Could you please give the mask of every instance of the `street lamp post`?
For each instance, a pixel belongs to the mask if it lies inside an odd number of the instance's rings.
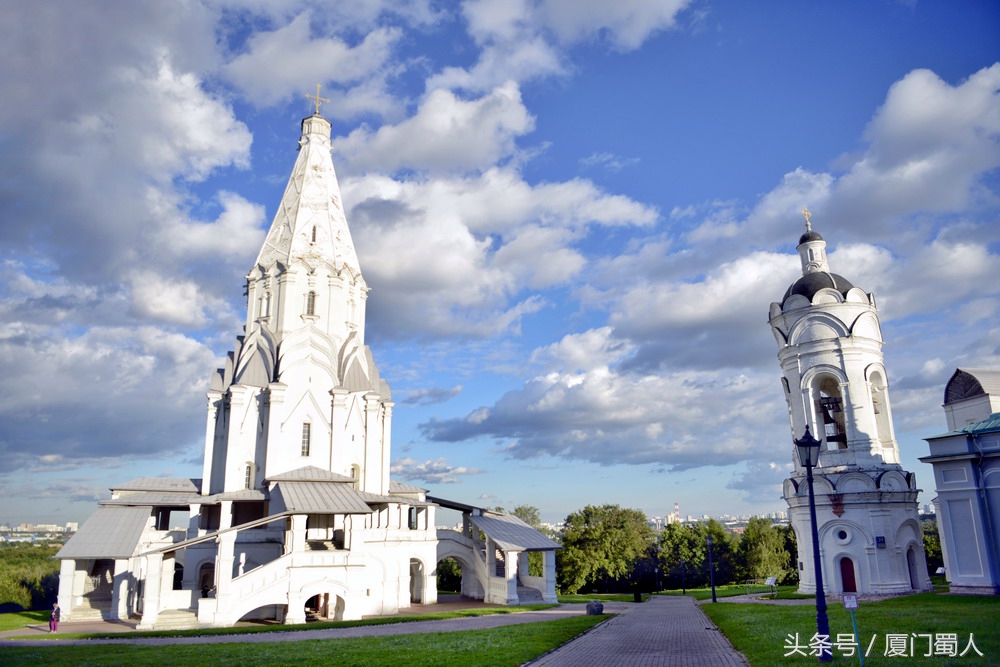
[[[712,601],[713,603],[717,602],[716,593],[714,574],[713,554],[712,550],[713,542],[713,537],[709,534],[707,537],[707,542],[709,557],[709,562],[710,578],[712,593]]]
[[[682,594],[686,595],[686,563],[685,559],[681,559],[682,571]]]
[[[805,432],[802,438],[793,441],[797,449],[800,462],[806,469],[811,527],[816,593],[816,619],[818,640],[828,643],[830,635],[819,547],[818,530],[813,485],[813,467],[817,465],[820,451],[820,441],[811,435],[807,425]],[[820,645],[819,662],[829,662],[832,658],[832,652]]]

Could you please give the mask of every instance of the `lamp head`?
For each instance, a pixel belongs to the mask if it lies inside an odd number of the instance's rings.
[[[793,441],[797,449],[800,464],[809,468],[815,467],[818,463],[821,442],[811,435],[808,424],[807,424],[803,437]]]

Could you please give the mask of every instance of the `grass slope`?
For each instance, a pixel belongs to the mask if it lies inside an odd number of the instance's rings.
[[[898,664],[902,661],[907,665],[963,666],[1000,664],[1000,599],[994,597],[960,596],[926,593],[865,603],[855,612],[863,651],[875,635],[875,642],[864,661],[865,667]],[[816,656],[784,655],[790,650],[789,635],[799,634],[799,644],[806,645],[816,632],[816,614],[814,605],[790,606],[727,603],[703,604],[702,608],[736,648],[747,656],[753,666],[815,664]],[[964,657],[928,656],[928,637],[913,636],[931,634],[933,641],[943,633],[956,633],[958,653],[966,649],[971,634],[982,658],[971,649]],[[851,616],[839,601],[831,601],[828,610],[831,637],[853,634]],[[905,636],[906,656],[886,656],[886,639],[889,634]],[[858,663],[857,653],[852,658],[834,646],[834,662],[842,664]]]
[[[238,664],[242,667],[294,663],[298,665],[327,665],[332,664],[358,666],[405,665],[409,667],[466,667],[470,665],[485,667],[511,667],[523,664],[557,647],[610,617],[581,615],[577,617],[484,630],[395,636],[286,642],[248,642],[234,636],[234,643],[203,645],[138,646],[128,645],[19,647],[0,647],[0,664],[11,667],[57,665],[93,666],[130,664],[156,666]]]

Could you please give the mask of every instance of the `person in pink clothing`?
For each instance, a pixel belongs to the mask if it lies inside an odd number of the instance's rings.
[[[50,615],[50,623],[49,621],[50,632],[54,632],[57,631],[61,613],[59,608],[58,603],[54,603],[53,608]]]

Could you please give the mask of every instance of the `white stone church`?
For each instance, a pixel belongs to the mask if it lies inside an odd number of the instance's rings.
[[[899,594],[930,589],[917,506],[916,476],[902,468],[894,432],[886,371],[883,365],[882,338],[874,296],[855,286],[842,276],[830,272],[823,237],[811,229],[806,210],[807,229],[798,242],[803,275],[790,286],[781,301],[770,304],[769,323],[777,343],[782,375],[781,380],[789,411],[792,438],[801,438],[807,429],[822,441],[818,465],[814,469],[814,486],[824,588],[827,593]],[[796,470],[784,483],[784,497],[789,506],[791,522],[797,538],[800,591],[809,594],[816,592],[806,474],[790,441]]]
[[[365,312],[368,293],[347,223],[331,156],[331,125],[318,112],[303,120],[298,159],[264,244],[246,280],[247,314],[245,327],[224,367],[213,375],[208,400],[202,479],[140,479],[119,485],[60,552],[61,569],[58,599],[64,620],[141,618],[140,628],[228,626],[242,619],[274,619],[286,623],[304,623],[308,616],[342,620],[395,613],[416,603],[431,604],[437,600],[436,567],[441,558],[454,557],[462,566],[462,595],[492,603],[555,602],[555,550],[559,546],[515,517],[427,496],[425,490],[389,479],[393,400],[365,341]],[[441,506],[463,512],[463,531],[435,529],[435,510]],[[528,552],[542,552],[543,572],[529,574]],[[187,527],[175,531],[171,515],[187,517]]]

